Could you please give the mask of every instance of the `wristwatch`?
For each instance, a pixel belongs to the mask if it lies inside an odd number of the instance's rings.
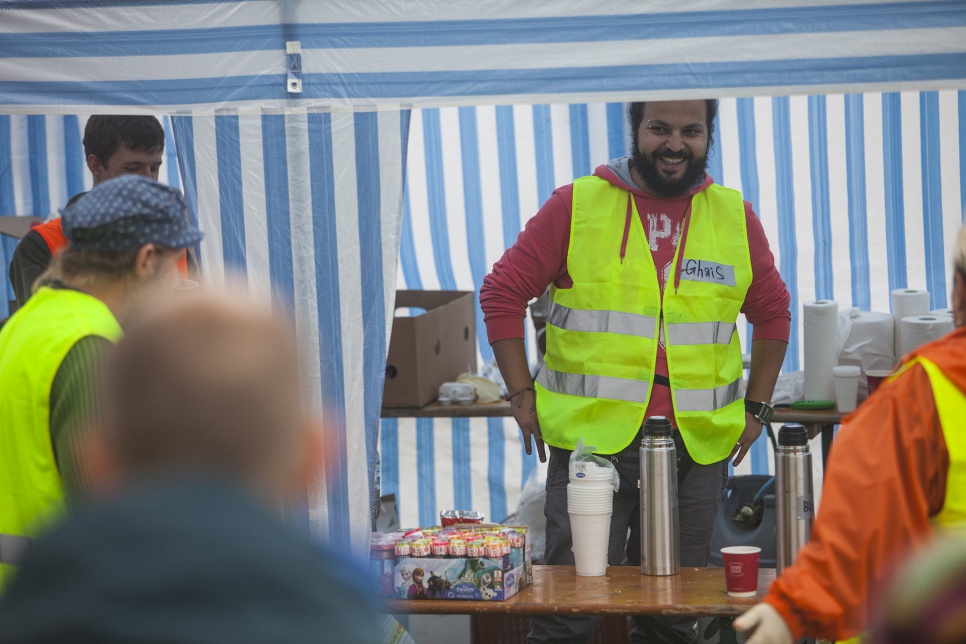
[[[766,403],[748,400],[746,399],[744,404],[746,412],[751,413],[763,425],[769,425],[774,414],[774,409]]]

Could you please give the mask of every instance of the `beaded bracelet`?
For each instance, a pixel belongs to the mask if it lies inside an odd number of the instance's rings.
[[[512,394],[509,394],[503,397],[506,402],[512,402],[514,398],[528,391],[536,391],[532,384],[531,385],[523,388]]]

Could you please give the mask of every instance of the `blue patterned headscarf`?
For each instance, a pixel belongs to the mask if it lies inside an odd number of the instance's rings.
[[[176,249],[196,245],[203,237],[203,233],[189,222],[187,202],[178,190],[138,175],[125,175],[100,184],[70,207],[62,211],[63,230],[70,243],[70,248],[80,250],[115,251],[131,249],[150,243]]]

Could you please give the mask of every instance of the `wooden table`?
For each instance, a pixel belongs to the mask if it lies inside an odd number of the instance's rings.
[[[722,617],[722,629],[731,635],[731,619],[740,615],[762,599],[775,575],[775,569],[761,569],[759,573],[758,596],[746,598],[732,598],[726,592],[723,568],[682,568],[681,574],[667,577],[642,576],[638,567],[609,567],[604,577],[577,577],[572,566],[533,565],[533,584],[506,601],[419,600],[387,600],[388,612],[395,614],[467,614],[566,615],[623,616],[632,615],[667,616]]]
[[[382,418],[427,417],[436,418],[449,417],[508,417],[513,415],[509,402],[500,401],[495,403],[483,404],[441,406],[435,403],[431,403],[419,408],[404,407],[400,408],[383,407]],[[834,410],[797,410],[779,407],[775,409],[773,423],[800,423],[805,426],[811,439],[821,433],[823,465],[826,462],[834,434],[834,429],[841,421],[844,415]]]

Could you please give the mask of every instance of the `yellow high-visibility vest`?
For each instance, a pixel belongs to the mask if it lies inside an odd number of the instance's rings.
[[[536,379],[537,413],[545,443],[572,450],[581,436],[601,454],[617,453],[631,442],[643,420],[652,390],[662,316],[672,400],[680,432],[691,455],[697,463],[708,464],[727,458],[744,428],[746,412],[738,391],[742,376],[741,350],[735,323],[752,279],[744,206],[740,193],[714,184],[693,196],[682,258],[679,244],[671,267],[681,266],[680,286],[674,287],[673,267],[662,296],[649,244],[631,195],[601,178],[587,177],[575,180],[567,270],[574,283],[572,289],[551,288],[552,306],[548,317],[546,361]],[[620,255],[626,225],[630,226],[623,260]]]
[[[92,296],[68,289],[58,290],[43,287],[37,291],[0,331],[0,588],[13,571],[13,564],[35,529],[62,509],[64,493],[61,477],[55,460],[50,432],[50,400],[51,388],[57,371],[70,349],[81,339],[88,336],[99,336],[115,342],[121,335],[120,325],[105,304]]]

